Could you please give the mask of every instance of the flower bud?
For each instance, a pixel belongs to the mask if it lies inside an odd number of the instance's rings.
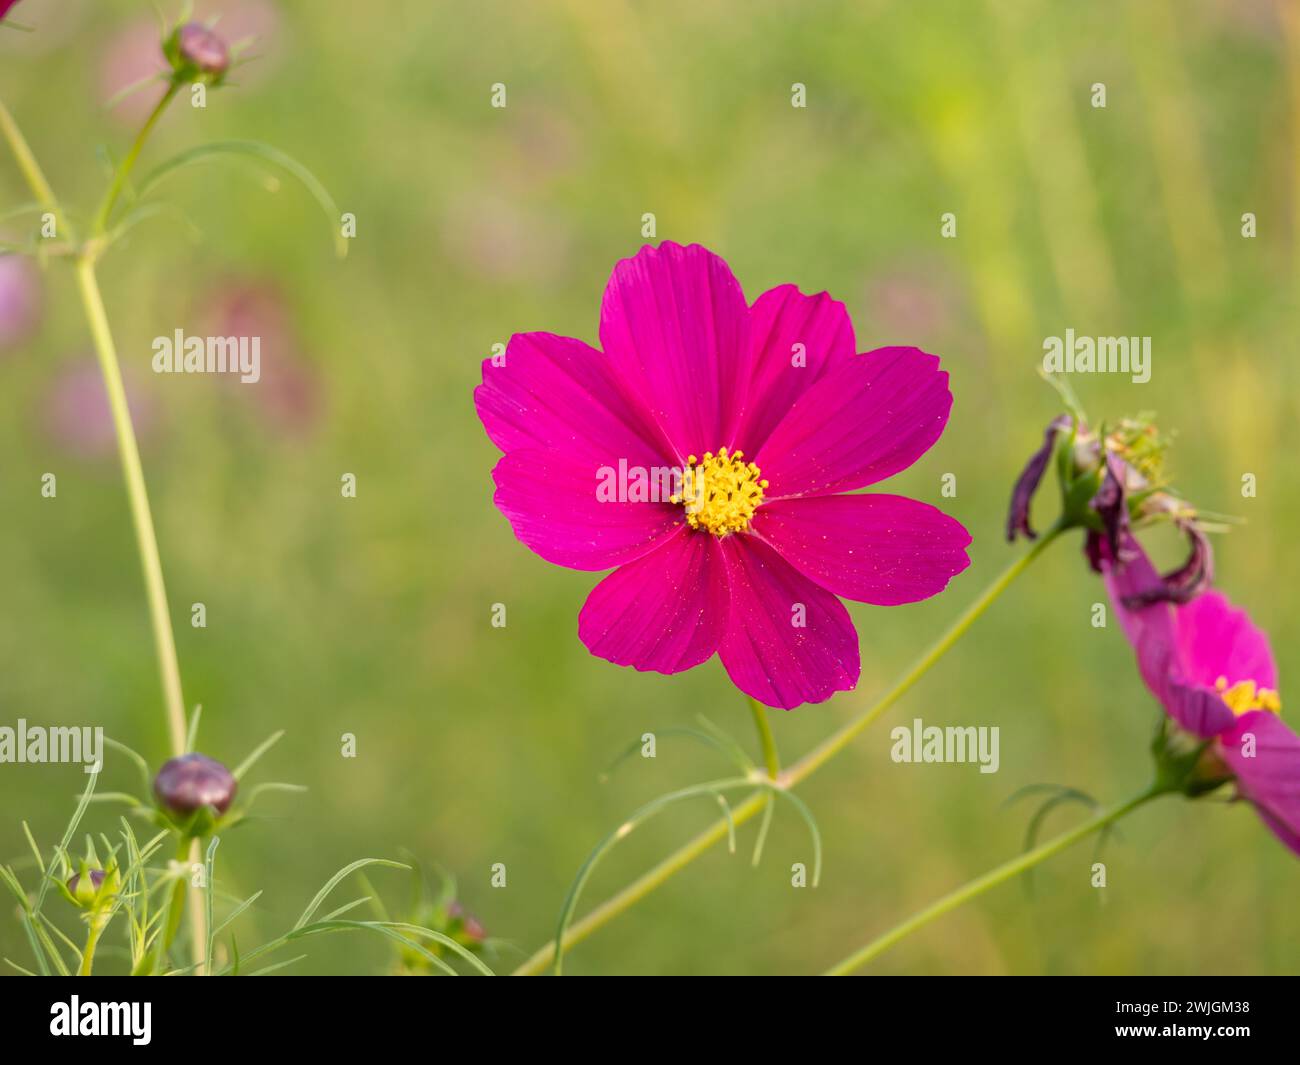
[[[81,863],[79,872],[73,875],[61,886],[66,897],[81,909],[89,911],[103,912],[110,906],[121,886],[120,872],[115,861],[111,861],[108,868],[90,867],[86,861]]]
[[[68,891],[72,894],[79,904],[88,905],[93,902],[96,894],[104,882],[106,873],[101,869],[88,870],[88,875],[84,878],[79,874],[74,874],[67,882]]]
[[[220,814],[224,814],[233,800],[238,785],[232,773],[223,764],[202,754],[192,753],[169,760],[161,767],[155,779],[154,790],[161,805],[172,814],[187,816],[210,805]]]
[[[218,85],[228,71],[230,60],[229,48],[223,39],[201,23],[192,21],[179,26],[163,44],[164,54],[172,68],[177,81],[204,81]]]
[[[478,919],[467,911],[459,902],[454,901],[447,907],[448,923],[446,932],[464,946],[472,948],[480,946],[487,937],[486,930]]]

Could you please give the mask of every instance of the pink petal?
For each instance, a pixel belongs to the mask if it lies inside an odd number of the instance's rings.
[[[654,428],[642,403],[628,396],[607,356],[579,340],[545,333],[515,334],[509,341],[500,366],[489,359],[482,363],[482,384],[474,391],[476,409],[488,435],[503,452],[526,447],[540,447],[598,460],[602,464],[616,464],[620,457],[632,464],[648,466],[664,463],[672,453]]]
[[[1168,715],[1181,727],[1203,738],[1214,737],[1233,724],[1235,716],[1213,687],[1213,680],[1208,686],[1188,672],[1181,645],[1186,636],[1180,630],[1173,607],[1168,602],[1152,602],[1135,610],[1126,606],[1126,600],[1163,586],[1162,578],[1135,537],[1125,531],[1120,540],[1121,564],[1103,560],[1103,577],[1122,629],[1136,651],[1139,672],[1147,686],[1160,702]]]
[[[939,358],[912,348],[885,348],[856,357],[834,368],[803,394],[772,433],[754,460],[769,483],[768,499],[841,492],[874,484],[913,464],[942,434],[952,403],[947,373],[939,370]]]
[[[1212,687],[1221,676],[1231,685],[1248,679],[1258,686],[1277,690],[1277,671],[1267,636],[1253,624],[1245,610],[1233,606],[1221,593],[1210,591],[1177,608],[1176,621],[1181,662],[1189,680]]]
[[[632,561],[647,553],[657,542],[682,524],[682,507],[668,503],[642,502],[602,502],[597,495],[603,462],[595,458],[580,459],[559,451],[524,447],[505,454],[492,471],[497,488],[493,501],[510,523],[518,539],[548,562],[580,570],[604,570]]]
[[[681,460],[730,445],[743,407],[749,376],[749,313],[740,287],[724,260],[698,245],[684,247],[668,241],[657,247],[647,246],[634,257],[617,263],[603,297],[600,326],[601,345],[632,392],[641,397]]]
[[[856,356],[854,330],[844,305],[823,292],[812,296],[802,294],[796,286],[785,284],[762,294],[750,309],[750,338],[753,366],[746,407],[734,444],[755,455],[797,399],[832,368]]]
[[[1117,564],[1108,557],[1102,560],[1103,579],[1122,630],[1135,649],[1149,631],[1158,637],[1162,654],[1174,655],[1176,642],[1172,607],[1167,602],[1153,601],[1136,609],[1130,608],[1125,601],[1135,597],[1140,598],[1161,587],[1163,583],[1160,575],[1135,537],[1128,531],[1121,533],[1119,548],[1122,561]]]
[[[762,541],[747,534],[735,534],[719,541],[727,564],[730,588],[730,619],[719,653],[732,682],[742,691],[769,706],[792,709],[804,703],[820,703],[837,691],[853,689],[857,682],[860,670],[857,635],[845,607],[830,593],[804,577]]]
[[[1188,683],[1175,672],[1164,680],[1164,694],[1160,697],[1166,711],[1181,727],[1202,738],[1208,739],[1219,735],[1233,726],[1236,716],[1213,687]]]
[[[671,674],[694,667],[714,655],[725,629],[728,615],[727,576],[718,542],[712,535],[683,528],[662,542],[651,553],[614,571],[592,590],[579,616],[579,637],[593,654],[616,664]]]
[[[1225,761],[1236,776],[1241,794],[1255,804],[1266,823],[1291,850],[1300,855],[1300,738],[1275,714],[1265,711],[1250,711],[1238,718],[1235,726],[1220,738],[1220,750]],[[1247,734],[1254,737],[1254,757],[1246,757],[1243,748]]]
[[[762,505],[754,515],[753,530],[801,572],[835,595],[878,605],[895,605],[927,599],[945,589],[950,579],[970,564],[965,548],[972,540],[965,527],[933,506],[905,497],[882,494],[821,496],[791,499]]]

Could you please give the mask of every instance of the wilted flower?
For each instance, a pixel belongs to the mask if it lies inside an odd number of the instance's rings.
[[[168,760],[161,768],[154,781],[154,791],[161,805],[171,813],[183,817],[191,815],[206,807],[212,807],[219,814],[226,813],[235,795],[238,783],[228,768],[221,763],[202,754],[191,753]]]
[[[859,356],[846,308],[825,294],[806,296],[791,284],[769,290],[750,307],[725,261],[704,248],[664,242],[616,264],[599,315],[603,353],[578,340],[540,333],[514,335],[501,362],[487,359],[474,400],[488,435],[505,453],[493,471],[496,504],[523,543],[552,563],[580,570],[616,569],[593,590],[579,616],[579,636],[593,654],[615,663],[670,674],[701,664],[716,652],[737,688],[768,705],[789,709],[856,686],[860,668],[856,632],[838,596],[885,606],[934,596],[967,566],[968,531],[931,505],[892,494],[842,494],[872,485],[912,465],[942,434],[953,400],[938,358],[913,348],[884,348]],[[676,485],[674,492],[601,491],[614,471],[631,469]]]
[[[1239,795],[1253,804],[1265,822],[1290,849],[1300,855],[1300,738],[1282,721],[1276,666],[1266,635],[1217,591],[1206,592],[1190,602],[1173,604],[1153,594],[1165,583],[1131,534],[1124,535],[1119,561],[1103,562],[1106,583],[1124,631],[1136,651],[1140,674],[1185,739],[1204,741],[1191,752],[1185,790],[1196,796],[1235,780]]]
[[[1095,572],[1117,557],[1128,530],[1161,521],[1171,521],[1189,539],[1190,549],[1186,562],[1140,593],[1148,601],[1188,602],[1210,584],[1213,576],[1213,553],[1193,507],[1170,491],[1163,479],[1163,461],[1166,444],[1148,419],[1123,420],[1111,428],[1096,433],[1078,416],[1060,415],[1047,426],[1041,446],[1029,459],[1013,488],[1007,523],[1007,539],[1037,538],[1030,522],[1030,505],[1050,464],[1055,464],[1062,503],[1057,529],[1081,528],[1085,530],[1084,552]]]

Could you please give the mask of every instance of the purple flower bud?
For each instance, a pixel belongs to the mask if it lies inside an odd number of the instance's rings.
[[[154,781],[155,794],[162,806],[173,813],[186,816],[206,806],[213,806],[219,813],[225,813],[234,798],[237,783],[232,773],[222,764],[202,754],[193,753],[168,760],[160,769]]]
[[[1037,535],[1030,525],[1030,504],[1055,449],[1057,433],[1072,426],[1072,419],[1067,415],[1060,415],[1051,422],[1045,431],[1042,445],[1030,458],[1014,486],[1007,520],[1007,539],[1014,542],[1020,533],[1030,540],[1036,539]]]
[[[201,23],[189,21],[177,30],[177,52],[182,61],[204,74],[221,76],[229,67],[229,50],[224,40]]]
[[[103,883],[106,875],[104,870],[100,869],[89,870],[89,878],[91,886],[91,891],[97,891]],[[78,886],[80,883],[80,874],[74,874],[67,882],[67,886],[70,893],[77,895]]]

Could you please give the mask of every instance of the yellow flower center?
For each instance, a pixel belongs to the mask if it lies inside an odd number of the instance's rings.
[[[1215,688],[1226,705],[1238,716],[1253,710],[1266,710],[1280,715],[1281,707],[1279,694],[1274,690],[1261,687],[1257,689],[1254,681],[1246,680],[1230,686],[1226,676],[1220,676],[1215,683]]]
[[[760,470],[753,462],[743,462],[743,452],[738,450],[729,454],[724,446],[717,454],[706,452],[701,459],[690,454],[682,479],[681,490],[670,497],[673,503],[683,503],[689,525],[695,529],[701,529],[720,537],[747,530],[754,512],[762,502],[768,481],[760,478]]]

